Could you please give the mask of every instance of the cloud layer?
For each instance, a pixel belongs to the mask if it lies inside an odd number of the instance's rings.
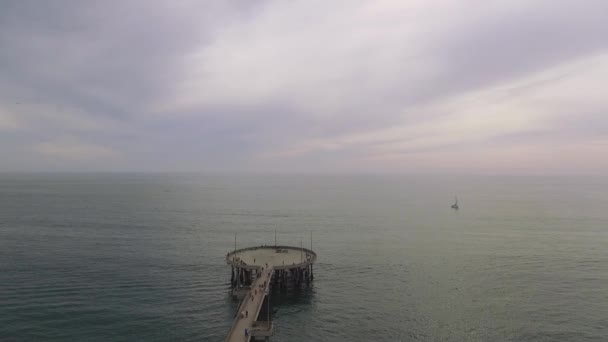
[[[0,19],[0,171],[162,171],[237,170],[303,172],[416,172],[443,171],[519,173],[608,173],[608,100],[604,94],[608,78],[608,24],[605,20],[608,4],[604,1],[420,1],[261,1],[257,2],[155,1],[58,1],[43,3],[26,0],[5,3]]]

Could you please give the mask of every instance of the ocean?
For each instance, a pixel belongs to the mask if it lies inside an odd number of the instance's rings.
[[[300,292],[273,296],[275,330],[274,341],[608,341],[608,178],[580,177],[430,175],[389,175],[134,174],[6,174],[0,174],[0,341],[222,341],[228,331],[238,302],[229,296],[230,268],[225,264],[224,255],[234,248],[235,232],[238,248],[274,243],[274,231],[280,244],[311,247],[318,253],[313,286]],[[449,209],[457,194],[461,210]]]

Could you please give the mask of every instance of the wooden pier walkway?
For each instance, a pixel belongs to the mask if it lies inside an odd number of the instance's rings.
[[[273,269],[271,265],[267,268],[263,268],[261,275],[256,278],[252,284],[250,289],[245,296],[239,307],[231,328],[225,340],[227,342],[249,342],[252,336],[252,330],[254,323],[257,319],[269,289],[271,280],[273,275]],[[248,336],[245,335],[245,330],[246,328],[249,332]],[[266,284],[266,288],[259,287],[264,283]],[[246,316],[244,314],[248,312]]]

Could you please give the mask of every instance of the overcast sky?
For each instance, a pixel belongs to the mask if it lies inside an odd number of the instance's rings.
[[[608,174],[608,0],[410,1],[200,1],[80,1],[3,0],[0,4],[0,171],[209,171],[340,172],[449,172],[537,174]]]

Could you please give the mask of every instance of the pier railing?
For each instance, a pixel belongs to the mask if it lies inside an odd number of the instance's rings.
[[[291,264],[293,265],[274,266],[274,269],[278,270],[285,269],[296,268],[300,268],[311,264],[316,261],[317,255],[314,251],[306,248],[300,248],[292,246],[275,245],[263,245],[261,246],[249,247],[237,250],[227,253],[226,258],[227,264],[244,269],[253,270],[257,269],[259,267],[255,265],[242,264],[233,260],[235,255],[241,252],[245,251],[261,249],[271,249],[278,250],[285,249],[293,251],[301,251],[312,257],[303,261],[299,263]]]

